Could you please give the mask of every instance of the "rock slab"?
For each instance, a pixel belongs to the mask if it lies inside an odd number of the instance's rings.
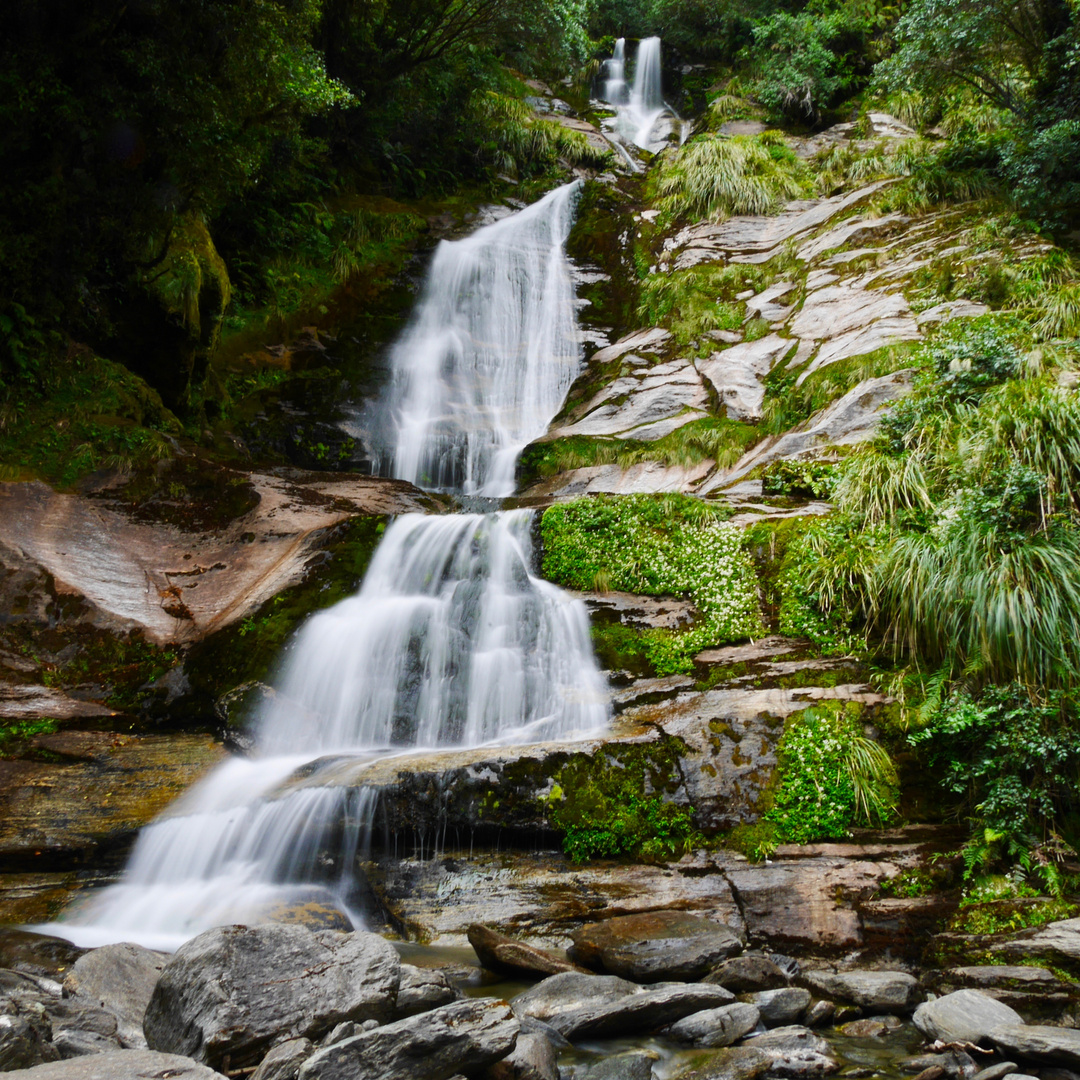
[[[993,1031],[991,1038],[1000,1051],[1010,1056],[1016,1055],[1021,1059],[1051,1065],[1059,1065],[1072,1070],[1080,1069],[1080,1030],[1047,1026],[1015,1024],[1000,1026]]]
[[[482,965],[497,974],[536,976],[544,977],[562,972],[580,970],[576,965],[548,951],[532,946],[480,924],[471,924],[467,931],[468,939]]]
[[[919,994],[919,985],[914,977],[904,972],[884,971],[856,971],[841,973],[834,973],[819,971],[808,971],[803,974],[800,981],[809,989],[823,997],[830,998],[880,1013],[906,1013],[915,1007]]]
[[[394,948],[378,935],[363,933],[312,932],[301,926],[270,924],[256,927],[230,926],[212,929],[184,944],[165,965],[147,1008],[143,1027],[150,1048],[184,1055],[218,1068],[227,1056],[233,1068],[256,1063],[271,1043],[298,1037],[317,1038],[344,1020],[388,1020],[394,1015],[401,963]]]
[[[940,1040],[947,1043],[958,1042],[980,1043],[989,1038],[997,1027],[1023,1025],[1023,1019],[1014,1009],[975,989],[962,989],[919,1005],[912,1018],[917,1029],[930,1040]]]
[[[222,1080],[221,1074],[186,1057],[147,1050],[120,1050],[39,1065],[21,1073],[28,1080],[149,1080],[164,1078],[171,1080]]]

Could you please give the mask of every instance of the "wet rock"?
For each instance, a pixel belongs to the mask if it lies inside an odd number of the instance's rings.
[[[756,1028],[760,1019],[759,1011],[754,1005],[738,1002],[729,1005],[696,1013],[684,1018],[666,1030],[665,1034],[677,1042],[708,1048],[723,1048],[733,1044]]]
[[[835,974],[821,971],[806,971],[800,978],[800,982],[812,991],[826,997],[845,1002],[875,1012],[903,1014],[912,1010],[918,1001],[919,989],[917,980],[907,973],[887,971],[855,971]]]
[[[759,1009],[761,1022],[770,1028],[790,1025],[799,1021],[810,1006],[812,998],[808,990],[796,987],[784,987],[779,989],[760,991],[749,995],[744,999]]]
[[[510,975],[524,975],[528,977],[544,977],[562,972],[580,970],[576,965],[549,951],[532,946],[479,924],[473,924],[467,930],[468,939],[483,966],[499,974]]]
[[[522,1030],[511,1053],[490,1067],[484,1075],[484,1080],[559,1080],[558,1056],[554,1045],[543,1034],[526,1032]]]
[[[795,343],[776,334],[751,342],[736,344],[697,363],[698,369],[713,387],[729,418],[747,421],[760,420],[765,390],[765,378],[777,362],[794,347]]]
[[[46,1007],[52,1026],[52,1040],[63,1058],[114,1051],[125,1048],[118,1034],[118,1018],[106,1009],[69,1000],[48,1003]]]
[[[741,993],[770,990],[787,986],[790,981],[786,973],[773,961],[763,953],[754,951],[725,960],[706,977],[706,981],[720,985],[736,993]]]
[[[222,1080],[221,1074],[187,1057],[147,1050],[120,1050],[40,1065],[23,1073],[25,1080],[147,1080],[151,1078],[167,1078],[171,1080]]]
[[[587,1080],[651,1080],[654,1056],[644,1051],[631,1051],[610,1056],[590,1067],[586,1075]]]
[[[1002,1078],[1016,1071],[1018,1067],[1016,1063],[1009,1061],[1003,1061],[980,1070],[971,1077],[971,1080],[1002,1080]],[[1044,1075],[1043,1080],[1049,1080]],[[1061,1080],[1066,1080],[1066,1078],[1061,1078]]]
[[[143,1030],[143,1018],[168,956],[130,943],[106,945],[88,952],[78,959],[63,981],[63,996],[73,1001],[97,1005],[113,1014],[117,1020],[117,1033],[123,1048],[144,1049],[147,1045]]]
[[[703,1055],[685,1070],[676,1074],[678,1080],[756,1080],[768,1072],[774,1059],[764,1051],[742,1046],[724,1049]]]
[[[1072,1069],[1080,1068],[1080,1030],[1036,1025],[1021,1024],[997,1026],[990,1034],[990,1040],[1007,1056],[1017,1055],[1023,1061],[1062,1066]]]
[[[262,1060],[250,1080],[296,1080],[301,1066],[315,1051],[314,1045],[307,1038],[299,1038],[285,1041],[274,1046]]]
[[[515,1014],[521,1017],[530,1016],[546,1022],[568,1039],[583,1037],[609,1037],[657,1030],[694,1013],[731,1003],[735,997],[721,987],[677,983],[648,989],[615,976],[596,976],[566,973],[552,976],[511,1000]]]
[[[319,1051],[306,1061],[299,1071],[299,1080],[439,1080],[463,1069],[475,1073],[503,1058],[513,1050],[519,1033],[519,1024],[506,1003],[487,999],[471,999],[457,1002],[423,1014],[378,1027],[366,1033]]]
[[[831,1024],[836,1014],[836,1006],[832,1001],[818,1000],[813,1002],[808,1009],[804,1018],[804,1024],[809,1027],[822,1027]]]
[[[257,927],[231,926],[212,929],[184,944],[165,965],[147,1008],[143,1027],[150,1048],[183,1053],[216,1067],[228,1056],[233,1068],[258,1061],[269,1042],[298,1037],[316,1038],[344,1020],[389,1019],[393,1013],[400,975],[400,961],[391,944],[374,934],[317,932],[298,926],[266,925]]]
[[[55,1061],[61,1056],[58,1049],[52,1045],[52,1029],[44,1010],[16,1002],[9,996],[0,999],[0,1072],[28,1069],[43,1063]]]
[[[0,968],[7,968],[36,975],[43,975],[53,978],[62,978],[71,967],[87,950],[76,946],[65,939],[3,926],[0,930]]]
[[[586,966],[645,983],[673,980],[692,980],[701,978],[720,961],[742,949],[742,941],[730,927],[683,911],[661,911],[610,919],[584,927],[572,935],[573,943],[568,953],[576,961]]]
[[[960,1042],[980,1043],[989,1038],[995,1029],[1003,1025],[1022,1025],[1024,1019],[1010,1007],[977,990],[965,989],[922,1003],[915,1011],[913,1021],[918,1030],[931,1040],[940,1040],[947,1043]]]
[[[833,1055],[828,1043],[807,1028],[799,1026],[789,1026],[776,1029],[748,1040],[745,1045],[751,1048],[763,1051],[770,1059],[769,1074],[788,1077],[818,1076],[827,1075],[840,1070],[841,1064]]]
[[[461,994],[453,985],[445,972],[433,969],[421,968],[402,963],[400,970],[400,979],[396,1002],[395,1019],[401,1019],[451,1003],[459,999]]]
[[[1034,957],[1046,959],[1065,966],[1080,964],[1080,918],[1049,923],[1042,927],[1019,934],[1006,941],[991,945],[991,952],[1005,958],[1021,960]]]
[[[300,891],[299,895],[281,898],[256,907],[244,917],[251,923],[274,923],[300,925],[314,931],[327,930],[351,933],[355,928],[349,916],[337,906],[328,890],[314,889]]]
[[[839,1029],[843,1034],[850,1037],[865,1038],[879,1038],[899,1029],[902,1025],[898,1018],[891,1016],[872,1017],[846,1022]]]

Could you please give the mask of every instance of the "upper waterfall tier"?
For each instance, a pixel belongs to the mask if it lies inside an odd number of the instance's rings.
[[[491,515],[403,516],[389,527],[357,595],[309,619],[286,661],[275,704],[266,718],[258,743],[269,755],[416,746],[426,747],[548,740],[600,727],[609,719],[605,686],[593,656],[585,606],[531,573],[530,510]]]
[[[529,208],[457,241],[443,241],[435,253],[416,312],[391,354],[392,382],[380,426],[391,431],[379,458],[379,470],[426,488],[500,497],[513,494],[516,459],[524,446],[544,433],[561,406],[582,362],[575,317],[575,296],[564,249],[581,183],[577,180],[554,191]]]

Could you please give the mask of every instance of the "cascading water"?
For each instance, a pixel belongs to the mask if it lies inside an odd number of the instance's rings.
[[[639,45],[636,59],[634,81],[629,104],[620,114],[620,131],[624,138],[641,147],[648,147],[654,127],[665,109],[662,92],[661,65],[661,38],[651,37],[642,40]]]
[[[389,526],[357,595],[309,619],[285,658],[274,699],[261,716],[256,736],[261,756],[227,761],[141,833],[122,882],[90,898],[48,929],[89,947],[123,939],[169,949],[212,925],[266,919],[281,902],[322,898],[349,912],[357,849],[366,843],[374,795],[363,788],[319,784],[319,772],[346,756],[374,759],[405,749],[548,740],[596,730],[610,717],[606,689],[592,654],[584,605],[532,574],[528,510],[483,515],[403,516]],[[567,185],[521,213],[439,249],[416,318],[394,351],[395,473],[470,492],[511,493],[515,459],[525,442],[546,430],[578,367],[574,300],[563,250],[578,185]],[[297,775],[306,778],[302,787],[285,783]]]
[[[391,425],[377,464],[380,472],[429,488],[500,497],[513,493],[515,461],[525,445],[542,435],[563,401],[581,363],[572,284],[564,248],[581,184],[577,181],[557,189],[527,209],[458,241],[440,243],[413,319],[391,354],[392,381],[387,401],[379,407]]]
[[[603,91],[604,100],[615,106],[623,106],[629,103],[629,89],[625,79],[625,38],[618,38],[615,44],[612,57],[604,62],[603,69],[604,76]]]

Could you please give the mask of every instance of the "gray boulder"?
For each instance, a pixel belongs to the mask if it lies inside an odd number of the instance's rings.
[[[299,1038],[285,1041],[273,1047],[264,1058],[250,1080],[296,1080],[301,1066],[316,1050],[310,1039]]]
[[[679,1021],[666,1030],[666,1034],[675,1041],[707,1048],[721,1048],[728,1047],[757,1028],[760,1017],[758,1009],[752,1005],[738,1002],[718,1008],[695,1013]]]
[[[119,943],[105,946],[85,953],[75,961],[63,982],[63,997],[105,1008],[117,1018],[117,1034],[123,1047],[139,1049],[147,1046],[143,1030],[143,1018],[157,982],[168,956],[131,943]]]
[[[558,1055],[553,1043],[542,1034],[525,1032],[523,1028],[518,1036],[516,1045],[509,1055],[488,1068],[483,1080],[559,1080]]]
[[[791,1077],[824,1076],[838,1071],[842,1065],[833,1055],[828,1042],[805,1027],[796,1026],[778,1028],[748,1040],[745,1045],[763,1052],[770,1057],[769,1073],[774,1076]]]
[[[615,976],[596,976],[565,973],[552,976],[511,1000],[514,1011],[519,1017],[530,1016],[546,1022],[568,1039],[590,1036],[604,1037],[658,1030],[696,1012],[732,1003],[735,996],[722,987],[704,984],[675,983],[648,989]]]
[[[591,1066],[586,1074],[586,1080],[651,1080],[653,1072],[652,1068],[655,1057],[644,1051],[637,1050],[612,1055]]]
[[[707,976],[706,981],[720,985],[736,993],[755,992],[785,987],[791,982],[786,972],[770,958],[758,951],[727,959]]]
[[[25,1080],[143,1080],[163,1078],[170,1080],[223,1080],[221,1074],[186,1057],[146,1050],[121,1050],[39,1065],[22,1073]]]
[[[721,961],[742,950],[742,941],[730,927],[706,918],[680,911],[660,911],[617,917],[583,927],[572,935],[573,943],[568,952],[573,960],[585,966],[645,983],[673,980],[694,980],[702,978]]]
[[[23,1006],[8,999],[3,1000],[0,1013],[0,1073],[27,1069],[42,1063],[56,1061],[60,1056],[58,1049],[52,1043],[52,1031],[48,1018],[41,1007]]]
[[[990,1040],[1007,1056],[1017,1055],[1021,1060],[1051,1065],[1057,1065],[1072,1069],[1080,1068],[1080,1031],[1074,1029],[1034,1025],[1014,1024],[999,1026],[990,1033]]]
[[[519,1033],[519,1024],[505,1002],[488,999],[466,999],[423,1014],[378,1027],[366,1033],[318,1051],[304,1063],[299,1072],[299,1080],[443,1080],[462,1070],[474,1073],[503,1058],[513,1050]]]
[[[533,946],[500,933],[480,924],[471,924],[467,931],[468,939],[483,966],[493,972],[513,976],[544,977],[566,971],[580,970],[576,965],[552,952]]]
[[[400,979],[395,1012],[395,1019],[401,1019],[451,1003],[459,999],[461,994],[451,983],[445,972],[435,969],[420,968],[407,964],[402,964],[400,970]]]
[[[118,1018],[107,1010],[71,1000],[60,1000],[46,1005],[52,1025],[52,1040],[63,1059],[90,1054],[116,1051],[124,1048],[118,1034]]]
[[[930,1040],[979,1043],[987,1039],[995,1028],[1005,1025],[1023,1025],[1023,1019],[1015,1010],[980,991],[972,989],[963,989],[923,1003],[916,1009],[912,1019],[918,1030]]]
[[[677,1080],[757,1080],[769,1070],[773,1059],[762,1051],[742,1046],[724,1049],[701,1056],[682,1071],[677,1074]]]
[[[217,1067],[228,1055],[232,1068],[257,1064],[271,1043],[299,1037],[317,1038],[344,1020],[390,1019],[395,1011],[401,964],[396,952],[387,941],[371,933],[313,932],[301,926],[269,924],[255,927],[233,926],[214,928],[185,943],[165,965],[147,1008],[143,1026],[150,1048],[184,1055]]]
[[[800,1020],[811,1004],[812,998],[808,990],[796,987],[785,987],[777,989],[761,991],[753,994],[747,995],[745,999],[759,1010],[761,1022],[768,1028],[790,1025]]]
[[[917,980],[907,973],[891,971],[856,971],[841,973],[833,973],[821,971],[806,971],[800,977],[798,982],[820,996],[851,1004],[873,1012],[902,1014],[911,1011],[917,1003],[920,992]]]

